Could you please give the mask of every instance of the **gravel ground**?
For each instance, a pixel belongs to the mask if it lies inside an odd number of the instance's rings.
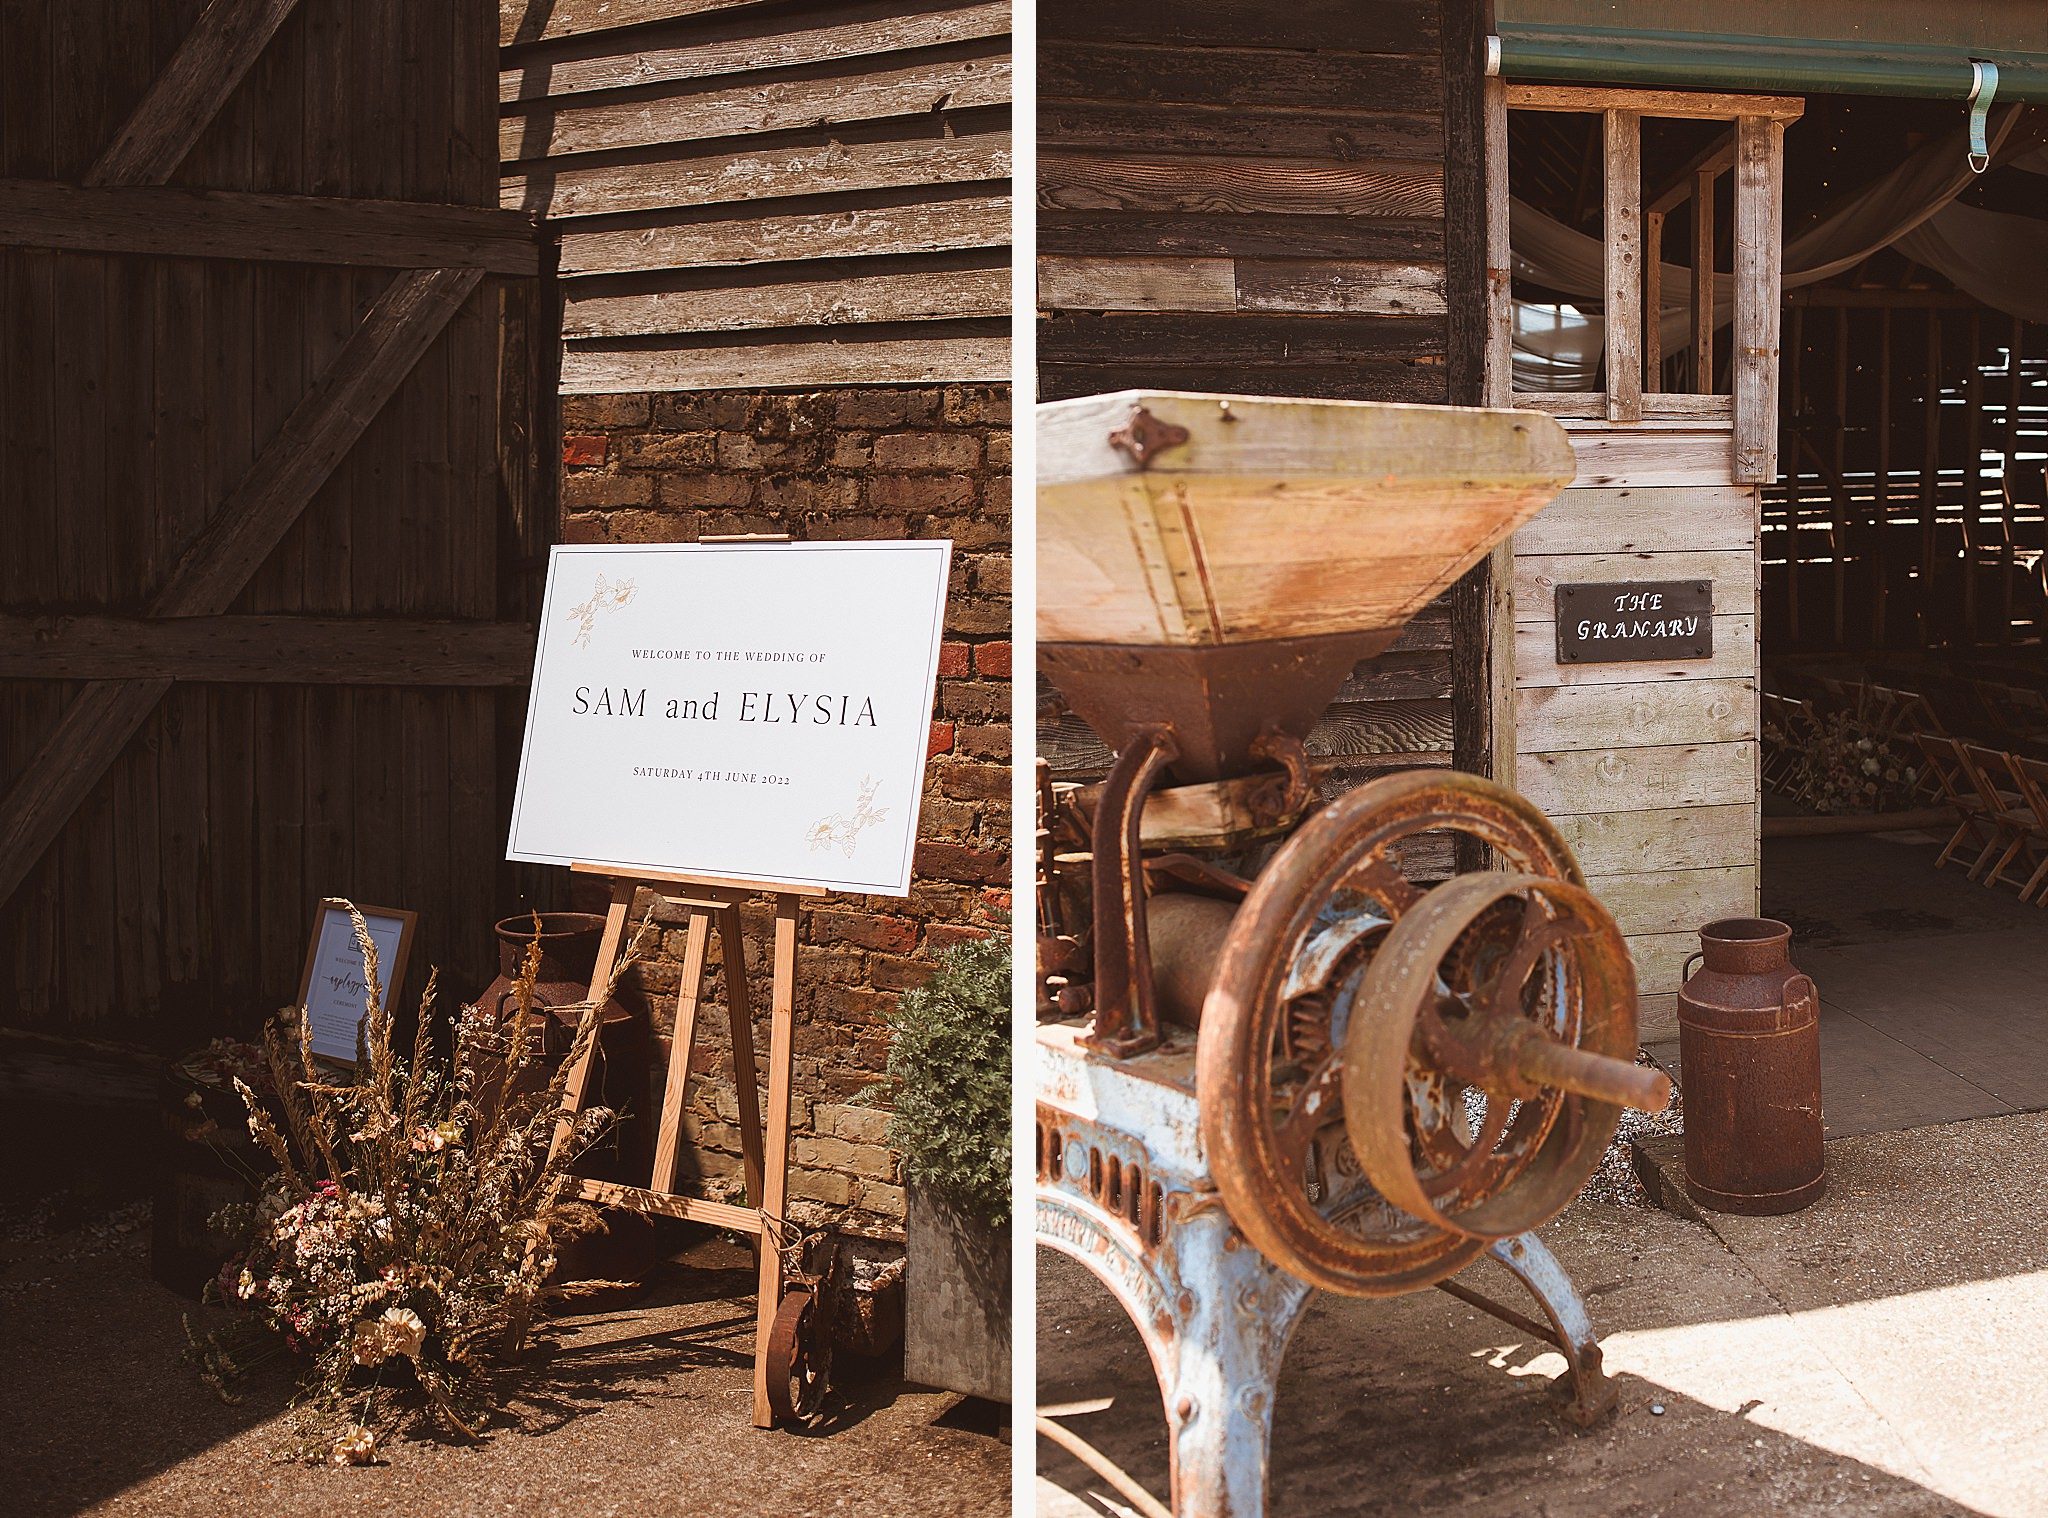
[[[417,1514],[445,1518],[511,1514],[611,1518],[871,1513],[920,1518],[1003,1511],[1010,1483],[1008,1438],[980,1405],[885,1378],[853,1386],[822,1428],[799,1435],[751,1428],[752,1260],[739,1246],[712,1244],[691,1253],[691,1268],[668,1267],[642,1304],[560,1320],[532,1368],[516,1376],[508,1424],[478,1447],[400,1438],[377,1467],[336,1470],[277,1461],[290,1385],[284,1364],[259,1369],[235,1406],[219,1401],[184,1361],[181,1315],[197,1310],[147,1276],[148,1207],[134,1204],[80,1218],[58,1198],[0,1216],[0,1465],[9,1475],[0,1509],[13,1518],[123,1515],[287,1518]]]

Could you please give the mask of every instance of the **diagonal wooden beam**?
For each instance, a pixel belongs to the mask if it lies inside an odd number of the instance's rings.
[[[174,56],[86,175],[85,184],[94,186],[164,184],[182,163],[295,6],[297,0],[211,0]]]
[[[380,296],[344,347],[280,428],[151,601],[147,613],[154,617],[216,616],[224,612],[483,277],[479,269],[436,269],[404,273]],[[0,903],[9,898],[153,709],[171,682],[150,679],[94,684],[72,702],[0,806]]]

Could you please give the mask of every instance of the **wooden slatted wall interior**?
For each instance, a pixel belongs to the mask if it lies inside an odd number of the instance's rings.
[[[251,647],[234,683],[177,682],[0,912],[0,1019],[11,1025],[175,1048],[238,1027],[295,996],[315,897],[326,892],[422,912],[413,993],[434,962],[466,993],[493,972],[489,920],[505,902],[497,756],[501,671],[469,672],[467,689],[439,686],[432,640],[414,637],[393,653],[378,684],[349,684],[319,640]],[[32,617],[54,639],[73,613],[135,618],[394,275],[391,268],[12,248],[0,248],[0,523],[0,600],[13,640]],[[492,89],[496,49],[489,7],[390,0],[302,0],[174,175],[174,186],[495,206]],[[489,278],[465,303],[230,608],[230,612],[488,625],[501,611],[497,380],[501,281]],[[0,178],[79,184],[207,7],[199,0],[15,0],[0,10]],[[13,784],[84,681],[0,678],[0,793]]]
[[[1703,922],[1757,911],[1759,864],[1757,569],[1757,488],[1732,484],[1733,446],[1729,424],[1668,429],[1567,422],[1582,465],[1576,484],[1514,536],[1513,582],[1518,789],[1559,824],[1595,892],[1620,925],[1636,961],[1644,1042],[1674,1037],[1679,975]],[[1714,582],[1714,656],[1707,662],[1559,664],[1556,655],[1555,594],[1558,584],[1697,578]]]
[[[503,205],[540,213],[558,237],[563,313],[562,392],[590,393],[1008,380],[1011,22],[1007,0],[800,0],[503,0],[500,143]]]
[[[1773,655],[2022,647],[2048,636],[2048,533],[2041,474],[2048,449],[2048,332],[1951,291],[1824,288],[1795,291],[1784,316],[1780,476],[1763,494],[1764,639]]]
[[[1142,386],[1393,401],[1477,403],[1479,331],[1461,364],[1446,289],[1480,312],[1483,249],[1477,224],[1446,231],[1446,174],[1468,169],[1462,209],[1480,215],[1478,65],[1458,50],[1478,46],[1477,6],[1454,0],[1299,0],[1293,4],[1182,0],[1123,10],[1077,0],[1048,0],[1039,7],[1038,275],[1040,399]],[[1389,654],[1361,665],[1310,740],[1324,794],[1335,794],[1387,769],[1451,763],[1453,748],[1451,596],[1417,620]],[[1042,688],[1041,748],[1063,776],[1097,773],[1107,756]],[[1446,263],[1447,249],[1469,253],[1469,282]]]

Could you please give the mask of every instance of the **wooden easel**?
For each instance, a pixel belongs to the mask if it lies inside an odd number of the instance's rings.
[[[643,1188],[581,1178],[577,1190],[582,1199],[596,1204],[696,1221],[753,1235],[757,1241],[758,1295],[753,1387],[753,1422],[768,1428],[775,1422],[768,1394],[768,1344],[781,1293],[781,1234],[786,1200],[798,905],[800,898],[827,894],[820,885],[763,885],[718,877],[648,872],[627,879],[606,868],[577,863],[575,873],[609,876],[614,884],[592,979],[591,999],[601,996],[626,940],[635,891],[643,884],[689,914],[670,1059],[649,1185]],[[681,1123],[710,936],[715,921],[726,971],[726,997],[748,1207],[678,1195],[674,1189],[681,1146]],[[748,896],[770,894],[775,904],[767,1110],[765,1124],[759,1109],[740,903]],[[587,1090],[590,1050],[569,1071],[550,1159],[567,1143]]]

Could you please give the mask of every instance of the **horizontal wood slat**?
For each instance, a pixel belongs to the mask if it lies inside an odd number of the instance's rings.
[[[1037,260],[1040,306],[1085,311],[1234,311],[1409,315],[1436,315],[1446,311],[1442,266],[1366,260],[1300,260],[1245,262],[1219,258],[1077,258],[1054,255]]]
[[[1644,873],[1737,865],[1752,862],[1755,848],[1755,806],[1749,802],[1725,804],[1556,815],[1552,820],[1567,839],[1584,872],[1602,875]]]
[[[1012,28],[1008,0],[986,3],[907,13],[897,4],[867,4],[764,17],[743,14],[701,30],[680,45],[633,45],[632,41],[598,35],[588,47],[528,59],[518,55],[500,77],[500,99],[504,102],[718,77],[724,75],[838,61],[851,58],[1007,36]]]
[[[0,179],[0,244],[99,253],[378,267],[472,267],[503,275],[533,275],[540,265],[540,237],[533,218],[517,211],[403,201],[337,199],[156,186],[78,187],[48,182]]]
[[[1009,339],[1004,333],[954,337],[935,335],[860,341],[794,341],[753,346],[680,346],[665,348],[606,348],[571,344],[562,356],[560,388],[566,394],[857,384],[923,384],[949,381],[1005,383],[1010,379]]]
[[[773,0],[506,0],[499,6],[499,42],[506,47],[610,29],[688,18],[768,4]]]
[[[1715,486],[1733,484],[1734,448],[1732,435],[1718,426],[1693,429],[1668,427],[1617,428],[1573,439],[1581,467],[1574,484],[1580,487],[1619,487]]]
[[[1175,156],[1106,156],[1042,147],[1038,165],[1038,203],[1049,210],[1105,210],[1239,214],[1250,213],[1341,216],[1361,219],[1441,217],[1444,203],[1441,165],[1424,162],[1345,162],[1325,159]]]
[[[938,59],[884,68],[861,67],[791,79],[771,78],[728,89],[582,105],[545,104],[505,118],[500,125],[500,157],[507,162],[778,131],[811,130],[830,125],[1005,104],[1012,93],[1008,52],[975,57]]]
[[[1184,46],[1301,47],[1306,38],[1327,49],[1374,53],[1426,53],[1439,46],[1438,7],[1406,0],[1303,0],[1285,7],[1246,6],[1241,0],[1160,0],[1146,9],[1141,30]],[[1110,42],[1131,37],[1135,29],[1131,15],[1088,0],[1049,0],[1039,8],[1040,29],[1059,38]]]
[[[1366,104],[1387,111],[1439,111],[1442,105],[1442,70],[1434,49],[1408,54],[1311,51],[1321,40],[1304,34],[1290,48],[1184,47],[1171,40],[1099,42],[1070,41],[1045,35],[1042,25],[1037,57],[1039,99],[1116,99],[1173,105],[1242,102],[1268,107],[1286,106],[1355,110]]]
[[[158,619],[109,616],[0,617],[0,678],[70,680],[166,679],[217,682],[523,687],[529,682],[536,633],[532,626],[515,623],[229,614]]]
[[[1517,764],[1516,787],[1534,804],[1551,816],[1587,812],[1653,811],[1684,807],[1754,804],[1756,747],[1752,742],[1709,744],[1520,754]]]
[[[1625,941],[1636,969],[1638,992],[1643,995],[1667,995],[1675,993],[1681,987],[1685,963],[1700,948],[1697,931],[1639,934],[1627,937]]]
[[[992,193],[953,198],[913,199],[900,204],[839,206],[773,215],[723,214],[713,219],[674,219],[655,226],[584,231],[570,225],[560,235],[558,272],[564,276],[585,276],[842,257],[912,254],[1010,246],[1011,210],[1008,194]]]
[[[1222,104],[1178,104],[1169,112],[1149,104],[1114,100],[1042,100],[1039,111],[1039,140],[1069,149],[1120,155],[1244,155],[1267,158],[1389,159],[1413,163],[1439,160],[1443,150],[1442,120],[1435,112],[1319,109],[1312,112]]]
[[[1752,489],[1727,486],[1719,488],[1659,489],[1569,489],[1516,533],[1513,546],[1517,557],[1540,554],[1629,553],[1749,548],[1756,538],[1756,499]]]
[[[624,294],[572,287],[564,299],[563,332],[569,338],[583,338],[985,317],[1007,317],[1010,304],[1010,270],[1005,268],[902,269],[825,277]]]
[[[1718,918],[1753,915],[1757,896],[1758,871],[1752,864],[1733,867],[1608,876],[1588,876],[1587,885],[1610,912],[1626,937],[1690,932]]]
[[[833,140],[618,165],[554,169],[542,167],[501,180],[501,204],[555,218],[586,216],[768,199],[775,197],[1008,178],[1011,161],[1010,134],[1002,129],[964,130],[954,134],[938,122],[913,134],[870,140]]]
[[[1518,554],[1513,565],[1516,621],[1548,621],[1554,616],[1556,588],[1560,585],[1642,580],[1664,581],[1702,579],[1712,583],[1714,615],[1737,615],[1756,611],[1755,553],[1745,545],[1737,550],[1611,554]]]
[[[1754,684],[1750,679],[1703,680],[1523,687],[1515,693],[1518,742],[1527,753],[1635,746],[1658,746],[1747,740],[1757,736],[1758,707]]]

